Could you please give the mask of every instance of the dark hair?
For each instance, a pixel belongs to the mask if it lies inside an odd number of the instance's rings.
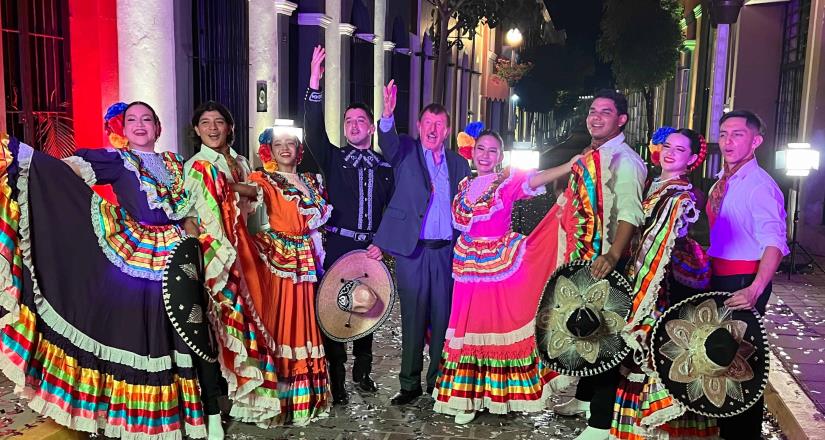
[[[595,92],[593,100],[600,98],[603,98],[612,100],[617,110],[618,115],[628,115],[628,104],[627,99],[625,95],[612,89],[601,89]]]
[[[682,128],[677,130],[671,133],[680,134],[688,138],[690,142],[690,149],[693,154],[699,154],[701,147],[701,141],[699,133],[698,133],[691,129],[687,128]]]
[[[202,144],[201,138],[195,130],[199,123],[201,116],[208,111],[215,111],[219,112],[231,129],[227,135],[227,145],[232,146],[235,140],[234,131],[235,124],[233,116],[227,107],[222,104],[215,101],[209,100],[198,106],[194,111],[191,121],[191,127],[189,133],[190,139],[196,149]]]
[[[367,114],[370,123],[374,125],[375,121],[373,112],[369,106],[362,102],[353,102],[347,106],[344,112],[344,117],[348,111],[354,109],[359,109],[363,111]]]
[[[153,117],[156,124],[160,126],[160,121],[158,116],[155,110],[148,104],[142,101],[133,101],[126,106],[123,113],[125,119],[125,115],[128,110],[134,106],[140,105],[144,106],[149,109]]]
[[[765,125],[761,118],[754,112],[747,110],[735,110],[724,114],[719,121],[720,125],[729,119],[738,117],[746,119],[746,125],[757,132],[761,136],[765,136]]]
[[[676,130],[672,134],[679,134],[684,136],[689,139],[691,153],[696,154],[697,158],[695,162],[687,167],[687,172],[689,173],[698,168],[705,161],[707,154],[707,144],[703,136],[694,130],[687,128],[681,128]]]
[[[484,136],[488,136],[493,137],[497,140],[501,148],[503,149],[504,145],[504,143],[503,139],[499,133],[495,131],[490,129],[487,129],[478,134],[477,138],[476,136],[476,141]]]
[[[446,107],[441,104],[437,103],[431,103],[426,106],[419,112],[418,119],[420,122],[423,117],[424,113],[428,112],[435,115],[439,115],[444,114],[447,120],[447,125],[450,126],[450,115]]]

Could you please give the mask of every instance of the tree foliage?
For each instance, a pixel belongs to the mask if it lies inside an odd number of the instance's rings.
[[[459,49],[463,48],[463,39],[475,39],[479,24],[495,28],[500,26],[507,27],[519,27],[526,40],[541,38],[541,21],[540,5],[534,0],[426,0],[435,7],[432,12],[434,25],[431,30],[436,52],[435,101],[443,103],[445,99],[444,95],[447,69],[449,62],[450,50],[454,45]]]
[[[679,23],[682,10],[677,0],[605,0],[603,17],[601,23],[601,36],[598,42],[598,53],[605,62],[610,63],[618,87],[643,92],[647,106],[648,136],[652,133],[652,110],[653,88],[660,85],[675,75],[679,54],[683,41],[683,36]]]

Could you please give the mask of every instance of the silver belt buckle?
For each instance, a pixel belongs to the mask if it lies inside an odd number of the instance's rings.
[[[354,236],[354,240],[356,241],[363,242],[368,240],[368,234],[366,233],[355,233]]]

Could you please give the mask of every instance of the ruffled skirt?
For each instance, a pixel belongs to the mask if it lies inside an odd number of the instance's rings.
[[[129,221],[116,207],[106,206],[66,164],[12,140],[3,153],[7,159],[1,172],[2,244],[0,251],[0,280],[3,284],[2,305],[9,311],[1,321],[0,364],[5,375],[15,383],[15,392],[29,400],[30,408],[72,429],[124,439],[181,439],[184,434],[195,439],[206,435],[193,355],[171,326],[164,310],[160,280],[130,275],[126,269],[141,258],[130,258],[141,252],[108,253],[100,246],[123,238],[130,242]],[[168,229],[140,233],[140,228],[134,229],[142,244],[151,237],[166,237],[172,245],[176,235]],[[96,207],[105,211],[111,221],[104,229],[97,228],[89,216]],[[143,268],[151,271],[151,261]]]

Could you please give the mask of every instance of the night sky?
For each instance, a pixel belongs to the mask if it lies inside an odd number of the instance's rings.
[[[566,44],[584,53],[594,54],[596,62],[593,89],[612,86],[612,76],[609,66],[601,62],[596,54],[596,42],[599,37],[603,0],[544,0],[556,29],[565,30],[567,37]]]

